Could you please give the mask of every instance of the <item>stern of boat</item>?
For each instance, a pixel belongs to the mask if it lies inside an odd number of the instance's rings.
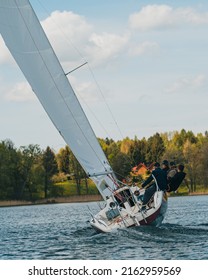
[[[106,204],[104,208],[98,213],[91,218],[90,222],[91,226],[97,231],[106,233],[116,229],[126,228],[134,226],[149,225],[159,226],[162,222],[164,218],[167,208],[167,198],[166,194],[162,191],[157,191],[152,198],[144,212],[142,209],[142,201],[137,199],[139,198],[134,194],[136,189],[138,192],[138,187],[131,187],[127,186],[117,190],[114,195],[110,197],[106,200]],[[144,194],[144,189],[140,190],[140,197]]]

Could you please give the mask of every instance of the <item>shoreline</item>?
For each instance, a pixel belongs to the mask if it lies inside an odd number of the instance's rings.
[[[96,194],[98,195],[77,195],[65,197],[61,197],[46,199],[42,199],[34,201],[18,200],[0,200],[0,208],[3,207],[9,207],[22,206],[41,205],[53,204],[66,203],[77,203],[92,202],[101,201],[103,200],[101,196],[102,195]],[[208,192],[196,192],[198,193],[180,194],[176,194],[170,195],[167,197],[174,197],[189,196],[208,195]]]
[[[81,196],[76,195],[67,197],[61,197],[45,199],[36,200],[36,201],[17,200],[0,200],[0,207],[7,207],[22,206],[41,205],[51,204],[68,203],[82,203],[87,202],[102,201],[102,199],[101,195],[97,194],[99,195],[79,195]]]

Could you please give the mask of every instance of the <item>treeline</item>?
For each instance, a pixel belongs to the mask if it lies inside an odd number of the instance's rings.
[[[133,140],[126,138],[121,141],[115,142],[109,139],[99,140],[113,168],[117,172],[117,176],[121,179],[128,176],[131,172],[132,167],[137,165],[142,162],[144,163],[161,162],[165,159],[173,161],[177,164],[182,163],[185,165],[185,171],[187,174],[187,180],[190,192],[195,192],[200,189],[207,190],[208,192],[208,130],[204,134],[199,132],[196,136],[192,131],[187,131],[183,129],[179,132],[177,131],[165,133],[157,133],[147,139],[145,138],[139,140],[136,136]]]
[[[37,145],[23,146],[17,149],[11,140],[5,140],[0,142],[0,200],[15,199],[20,200],[24,199],[29,200],[34,200],[42,198],[54,197],[63,195],[63,191],[58,187],[58,183],[70,180],[74,180],[76,184],[76,193],[81,195],[81,186],[85,186],[87,194],[89,181],[85,173],[79,164],[68,146],[62,148],[56,153],[48,146],[44,151]],[[126,138],[120,141],[115,141],[112,139],[98,139],[113,169],[120,180],[130,175],[132,168],[141,162],[145,163],[158,161],[160,162],[164,159],[184,164],[191,192],[196,192],[198,187],[208,189],[208,132],[200,133],[196,135],[191,131],[187,131],[183,129],[179,132],[161,133],[157,133],[147,139],[146,138],[138,139],[136,136],[134,139]]]

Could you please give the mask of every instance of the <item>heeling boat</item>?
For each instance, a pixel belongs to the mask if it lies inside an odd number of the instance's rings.
[[[117,179],[102,149],[90,124],[83,110],[55,53],[29,1],[27,0],[1,0],[0,5],[0,31],[5,43],[48,115],[51,120],[65,141],[69,146],[86,173],[94,182],[104,200],[106,201],[105,206],[100,212],[92,217],[90,224],[97,230],[103,232],[109,232],[114,229],[134,226],[154,224],[159,225],[163,219],[166,209],[167,204],[163,192],[158,190],[149,204],[146,211],[141,211],[141,205],[134,194],[138,187],[134,186],[123,185]]]

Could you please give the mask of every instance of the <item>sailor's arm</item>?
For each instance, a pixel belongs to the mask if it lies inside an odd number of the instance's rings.
[[[142,184],[141,187],[143,188],[149,184],[149,182],[150,184],[153,179],[152,173]]]

